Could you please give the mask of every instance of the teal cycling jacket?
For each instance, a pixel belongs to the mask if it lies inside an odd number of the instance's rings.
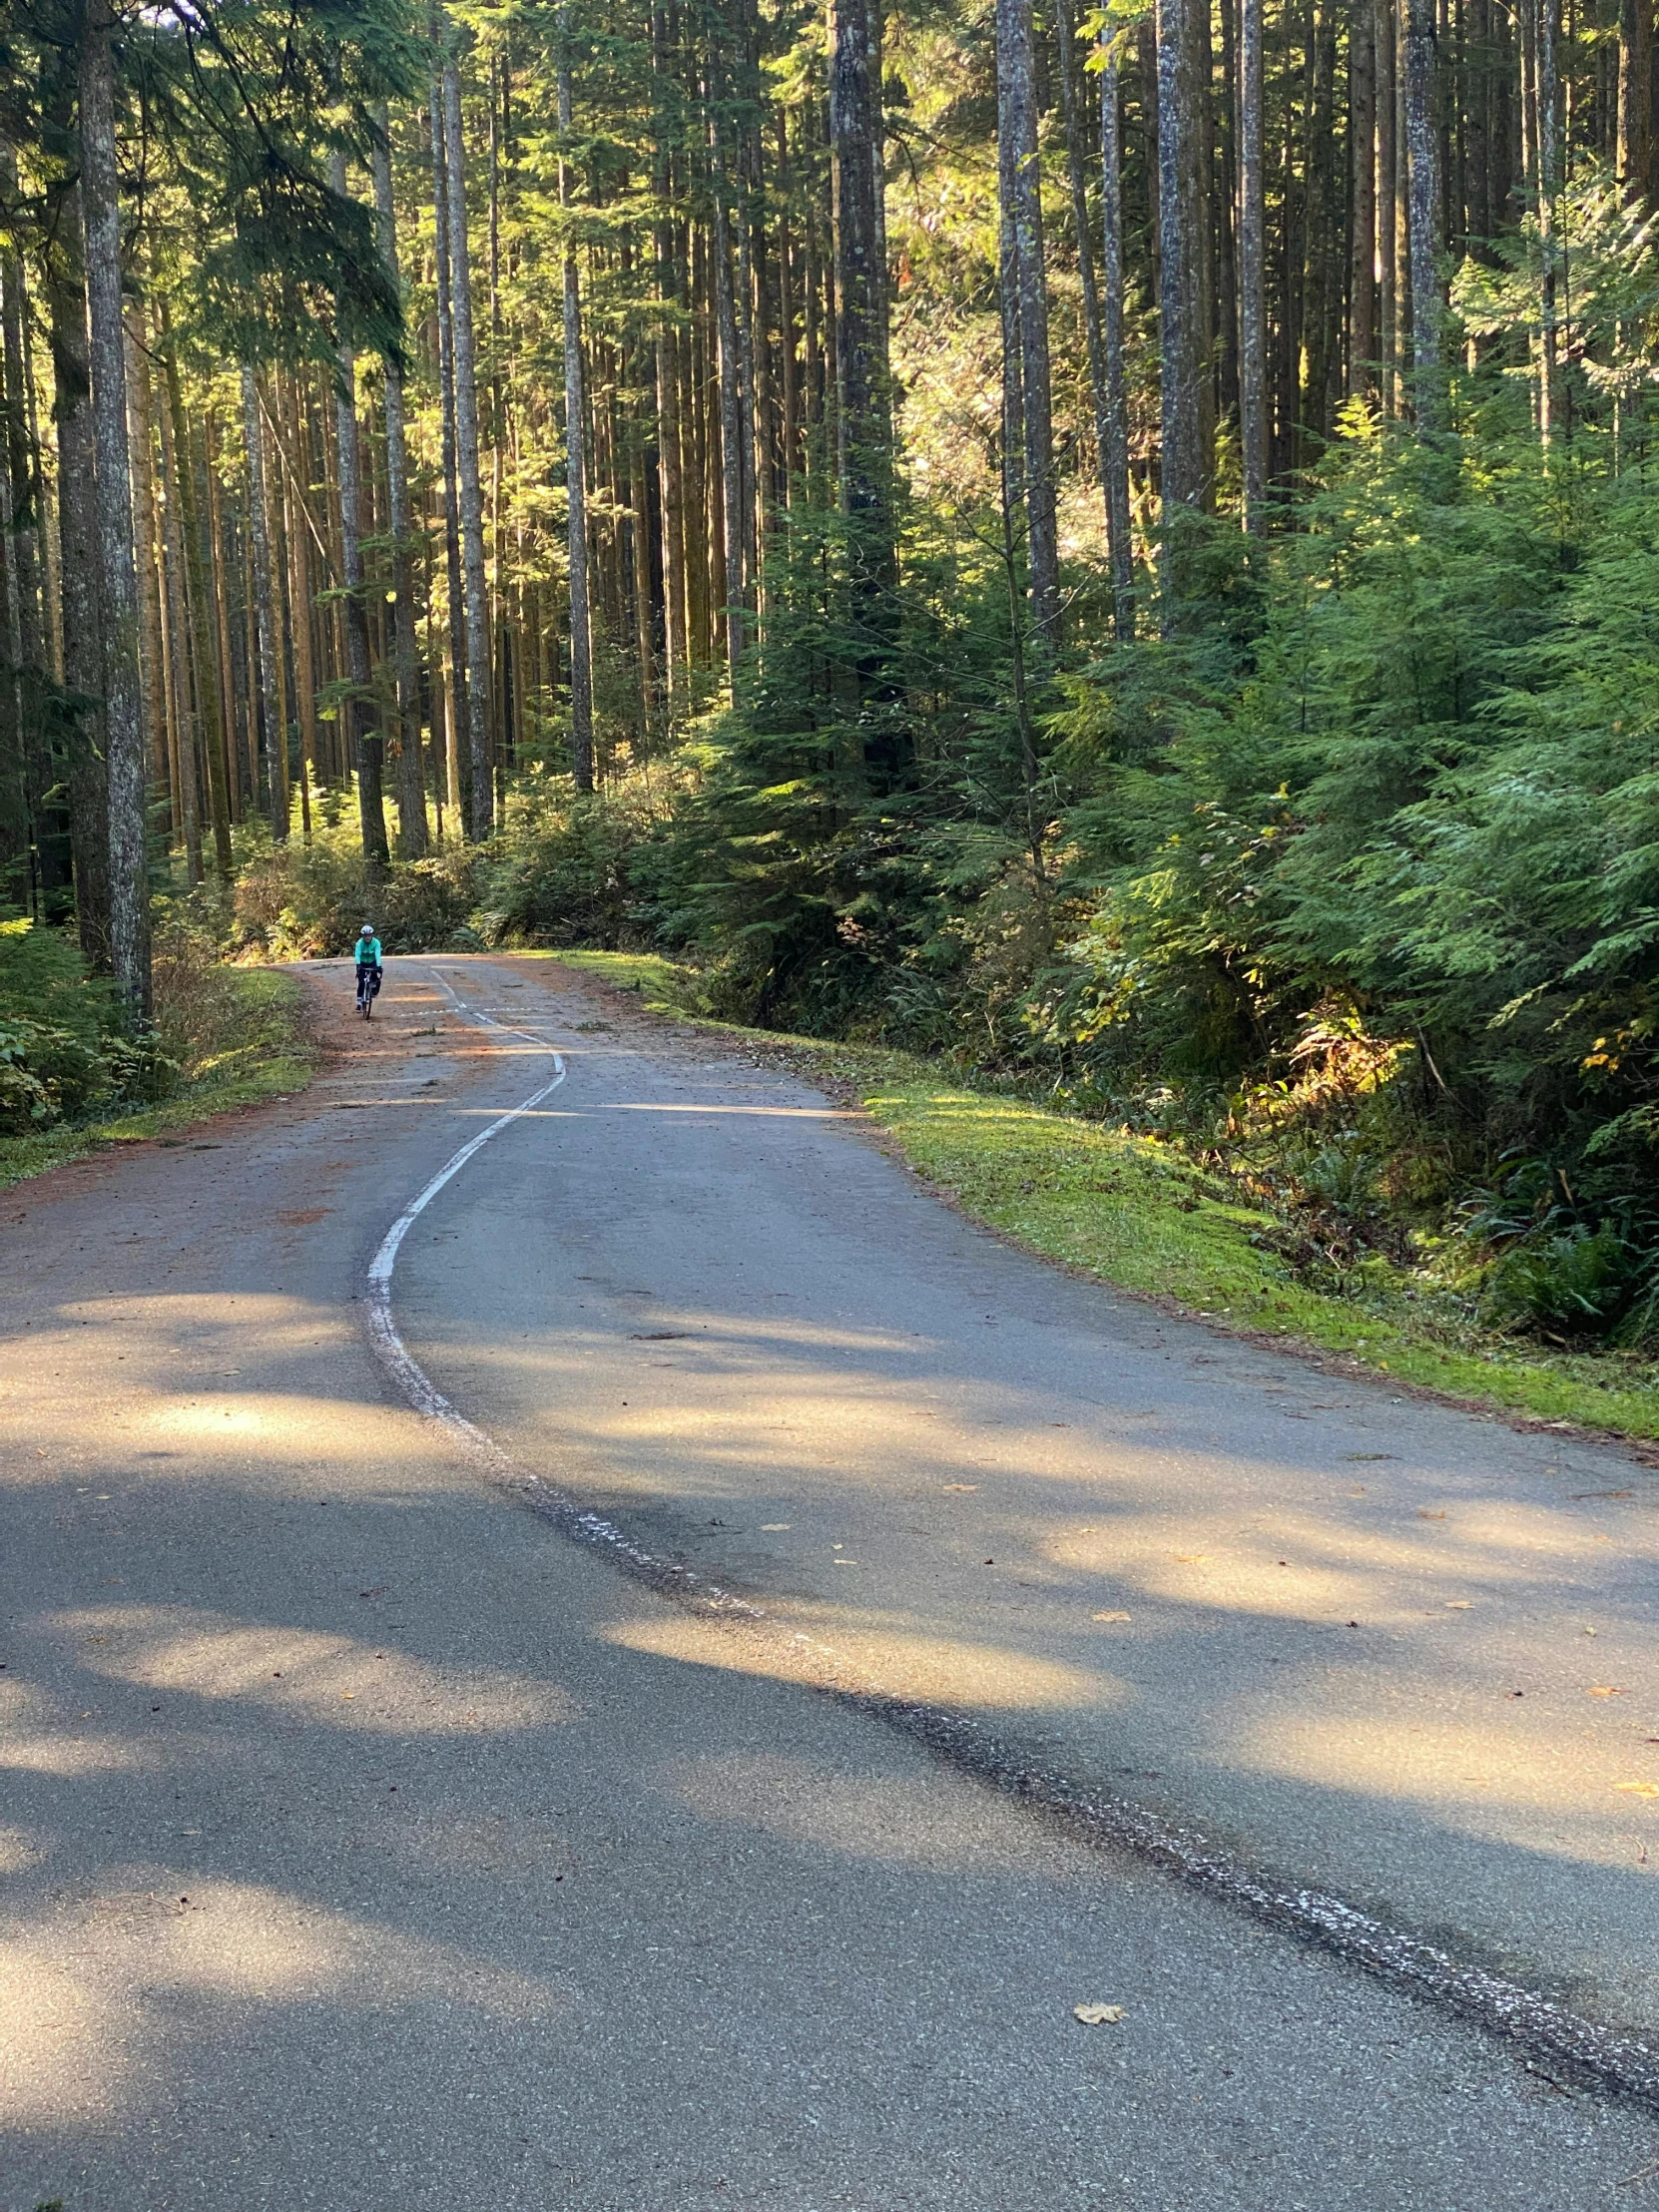
[[[356,940],[355,957],[358,964],[370,964],[377,967],[381,965],[381,949],[380,940],[376,937],[365,940],[360,937]]]

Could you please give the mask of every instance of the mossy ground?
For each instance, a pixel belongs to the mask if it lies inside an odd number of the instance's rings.
[[[311,1077],[315,1054],[306,1032],[303,988],[293,977],[268,968],[227,968],[216,971],[222,983],[216,1035],[206,1039],[184,1083],[158,1106],[140,1113],[70,1123],[0,1141],[0,1189],[109,1146],[151,1139],[218,1114],[301,1089]]]
[[[1346,1358],[1393,1380],[1530,1417],[1659,1438],[1659,1367],[1610,1353],[1557,1353],[1480,1330],[1451,1301],[1429,1294],[1409,1274],[1374,1262],[1356,1295],[1338,1295],[1303,1282],[1273,1245],[1277,1224],[1193,1165],[1175,1146],[971,1087],[912,1056],[703,1021],[704,1025],[791,1057],[853,1089],[911,1167],[971,1215],[1033,1251],[1138,1294],[1163,1298],[1227,1331],[1274,1337]],[[605,983],[637,993],[648,1011],[702,1021],[696,973],[656,955],[595,952],[549,954]]]

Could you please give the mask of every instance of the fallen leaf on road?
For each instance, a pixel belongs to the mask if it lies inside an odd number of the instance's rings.
[[[1659,1798],[1659,1783],[1649,1782],[1626,1782],[1614,1786],[1616,1791],[1640,1796],[1646,1798]]]
[[[1098,1622],[1128,1622],[1132,1616],[1126,1611],[1101,1611],[1093,1614],[1092,1619]]]
[[[1589,1686],[1587,1693],[1592,1696],[1602,1698],[1609,1698],[1619,1695],[1626,1694],[1622,1686]]]
[[[1395,1455],[1384,1452],[1350,1452],[1343,1455],[1346,1460],[1352,1462],[1373,1462],[1390,1459]]]
[[[1573,1500],[1612,1498],[1621,1499],[1634,1497],[1635,1493],[1632,1489],[1614,1489],[1569,1494]]]
[[[1120,2023],[1126,2016],[1126,2006],[1103,2004],[1083,2004],[1074,2007],[1074,2015],[1082,2024],[1094,2025]]]
[[[1207,1563],[1213,1555],[1204,1554],[1195,1554],[1191,1555],[1173,1555],[1178,1563]]]
[[[1470,1609],[1472,1601],[1464,1600],[1444,1601],[1444,1609],[1463,1610]]]
[[[1448,1517],[1445,1509],[1433,1510],[1420,1507],[1417,1511],[1417,1517],[1432,1521],[1443,1521]]]
[[[761,1532],[786,1532],[790,1530],[793,1524],[783,1523],[775,1523],[773,1524],[761,1524]]]
[[[944,1492],[962,1493],[975,1491],[979,1485],[955,1482],[946,1484],[941,1486]]]

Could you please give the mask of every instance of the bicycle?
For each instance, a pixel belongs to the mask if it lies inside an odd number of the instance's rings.
[[[357,968],[357,1010],[365,1021],[371,1019],[373,1003],[380,989],[382,977],[380,967],[372,963],[360,963]]]

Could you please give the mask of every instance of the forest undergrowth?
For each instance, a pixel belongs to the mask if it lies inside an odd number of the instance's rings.
[[[108,980],[91,975],[68,934],[17,919],[0,923],[0,1188],[107,1145],[152,1137],[223,1111],[293,1091],[308,1081],[313,1059],[300,985],[273,969],[229,966],[202,930],[176,917],[156,932],[154,1028],[137,1044],[125,1032]]]

